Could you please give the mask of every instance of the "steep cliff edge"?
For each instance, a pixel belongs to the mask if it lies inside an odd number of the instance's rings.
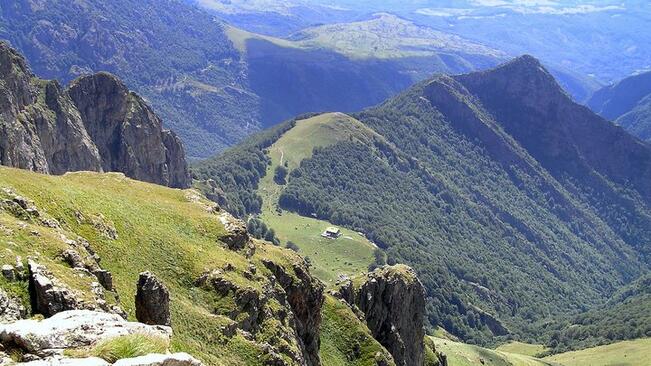
[[[92,311],[155,325],[171,325],[173,332],[171,351],[190,353],[207,365],[319,366],[321,315],[324,286],[310,274],[307,262],[296,253],[250,238],[243,223],[192,190],[179,190],[138,182],[118,173],[76,172],[57,177],[0,166],[0,251],[6,253],[0,260],[3,271],[0,281],[0,318],[11,322],[38,314],[48,319],[69,311]],[[168,300],[155,302],[142,301],[143,297]]]
[[[74,81],[68,89],[64,89],[55,81],[40,80],[32,74],[23,58],[5,42],[0,42],[0,164],[50,174],[62,174],[69,171],[119,171],[135,179],[178,188],[188,188],[191,182],[182,145],[174,133],[162,129],[161,121],[143,99],[128,90],[122,82],[110,74],[102,73],[82,77]]]
[[[379,268],[363,277],[344,281],[336,292],[335,296],[340,297],[353,307],[365,321],[373,336],[390,352],[398,366],[423,365],[425,356],[424,336],[425,290],[412,269],[404,265],[396,265]]]

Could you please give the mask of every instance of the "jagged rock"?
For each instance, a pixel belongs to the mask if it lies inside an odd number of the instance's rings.
[[[136,316],[139,321],[146,324],[157,325],[162,325],[171,326],[171,319],[169,306],[170,296],[169,291],[161,281],[150,272],[142,272],[139,276],[135,301],[136,303]]]
[[[21,349],[22,351],[44,357],[55,355],[61,355],[63,350],[72,348],[87,347],[93,345],[102,340],[136,333],[149,335],[169,340],[172,333],[171,328],[164,326],[154,326],[133,322],[128,322],[117,315],[86,310],[74,310],[62,312],[44,320],[22,320],[9,324],[0,325],[0,343],[5,344],[10,344]]]
[[[97,146],[101,159],[103,171],[119,171],[130,177],[137,179],[174,187],[188,188],[191,183],[180,140],[171,132],[162,130],[162,123],[152,110],[141,97],[129,91],[125,85],[113,75],[106,73],[99,73],[94,75],[84,76],[73,81],[68,91],[90,136]]]
[[[64,237],[65,241],[72,247],[63,251],[60,256],[71,268],[80,269],[84,269],[93,274],[104,288],[110,291],[113,291],[113,280],[111,272],[101,268],[99,264],[100,259],[98,255],[93,251],[88,242],[80,238],[80,241],[70,240]]]
[[[242,249],[250,242],[250,238],[247,232],[246,225],[244,221],[237,219],[227,212],[225,210],[219,214],[218,218],[223,225],[227,234],[220,239],[232,250],[238,250]]]
[[[113,284],[113,278],[111,272],[103,269],[99,269],[92,272],[96,277],[101,285],[106,289],[108,290],[112,290],[114,289]]]
[[[5,42],[0,42],[0,78],[3,82],[3,86],[0,90],[0,109],[2,117],[0,121],[0,164],[47,173],[61,174],[69,170],[100,170],[100,159],[97,149],[86,132],[80,117],[70,98],[55,81],[43,83],[41,87],[35,81],[23,58]]]
[[[55,81],[44,81],[36,79],[27,66],[23,58],[5,42],[0,42],[0,139],[0,164],[52,174],[62,174],[69,171],[118,171],[136,179],[173,187],[188,188],[191,182],[182,144],[172,132],[163,130],[161,121],[143,99],[128,90],[124,84],[111,74],[103,73],[83,77],[76,79],[66,91]]]
[[[357,288],[353,288],[349,281],[344,281],[338,293],[340,297],[363,313],[367,326],[375,338],[390,352],[398,366],[405,366],[424,365],[424,334],[423,322],[425,310],[425,290],[412,269],[403,265],[381,267],[366,275],[365,281]]]
[[[250,341],[258,343],[265,356],[264,364],[272,366],[277,365],[289,365],[316,366],[320,365],[319,352],[319,339],[324,285],[309,274],[306,263],[298,255],[291,265],[281,265],[265,259],[261,262],[271,275],[255,277],[264,280],[260,289],[234,282],[229,278],[230,272],[237,269],[231,265],[228,271],[220,269],[208,271],[195,281],[195,285],[207,291],[214,291],[219,297],[232,297],[235,307],[219,309],[218,315],[229,317],[237,328],[225,327],[223,334],[230,336],[238,334]],[[261,269],[250,264],[246,270],[251,276],[262,273]]]
[[[32,302],[33,312],[42,314],[46,317],[50,317],[62,311],[78,309],[79,303],[73,292],[58,281],[45,267],[31,260],[28,260],[29,280],[29,286]]]
[[[1,270],[2,272],[3,277],[7,280],[11,282],[15,280],[16,279],[16,275],[15,268],[11,265],[3,265]]]
[[[118,360],[112,366],[202,366],[202,363],[198,360],[186,353],[176,353],[172,354],[151,354],[139,357]]]
[[[18,299],[13,298],[2,289],[0,287],[0,323],[7,323],[19,320],[26,316],[26,311]]]
[[[68,249],[63,252],[62,252],[61,256],[64,261],[73,268],[85,268],[85,264],[80,254],[76,251],[72,249]]]
[[[320,343],[321,308],[324,301],[324,285],[319,281],[310,275],[305,262],[298,262],[293,265],[293,276],[288,273],[283,267],[271,261],[264,260],[263,263],[274,275],[279,283],[286,293],[289,304],[296,321],[295,327],[299,338],[299,344],[308,365],[320,365],[319,353]]]

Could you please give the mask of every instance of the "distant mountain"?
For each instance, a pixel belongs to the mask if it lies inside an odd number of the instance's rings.
[[[50,174],[61,174],[72,171],[90,171],[121,172],[132,178],[178,188],[188,188],[191,183],[182,143],[172,131],[162,130],[161,121],[146,103],[137,95],[129,91],[123,83],[112,75],[103,73],[81,77],[72,82],[68,89],[63,89],[58,82],[39,79],[29,70],[24,59],[5,42],[0,42],[0,108],[0,164]]]
[[[244,87],[245,69],[236,50],[223,32],[222,25],[208,14],[175,0],[114,1],[92,0],[77,2],[58,0],[45,2],[39,1],[18,0],[0,4],[0,38],[6,39],[24,54],[35,73],[42,77],[66,83],[81,75],[107,70],[123,79],[127,85],[145,98],[161,116],[165,125],[177,131],[186,144],[190,157],[206,156],[259,128],[256,105],[257,97]]]
[[[23,53],[35,72],[43,77],[67,83],[80,75],[106,70],[123,79],[127,85],[145,98],[161,116],[165,125],[178,132],[185,144],[190,158],[205,158],[257,131],[304,112],[333,110],[354,111],[379,103],[433,72],[465,72],[494,65],[499,62],[499,52],[461,38],[434,31],[439,39],[427,40],[422,37],[432,32],[393,17],[381,17],[368,22],[375,27],[364,31],[371,37],[383,37],[383,29],[404,28],[417,42],[406,46],[415,50],[427,41],[425,49],[412,56],[395,58],[375,57],[356,58],[331,44],[311,41],[294,41],[264,36],[227,26],[208,11],[179,0],[120,0],[116,1],[90,0],[79,2],[57,0],[46,3],[21,0],[0,5],[0,35]],[[397,49],[395,34],[384,48]],[[366,23],[353,23],[350,27],[364,27]]]
[[[644,140],[651,141],[651,72],[646,72],[628,77],[614,84],[605,87],[594,93],[587,103],[590,108],[607,119],[614,121],[626,129],[633,134]]]
[[[549,340],[543,325],[568,315],[577,315],[602,304],[619,289],[649,271],[651,253],[651,147],[571,100],[538,60],[525,55],[491,70],[455,76],[435,76],[375,107],[353,115],[350,129],[337,128],[345,120],[332,113],[331,139],[310,140],[329,130],[323,119],[299,117],[253,138],[192,170],[195,177],[206,181],[206,191],[242,215],[259,213],[263,197],[270,197],[267,182],[263,192],[258,190],[261,179],[267,179],[270,150],[277,150],[275,142],[293,135],[280,156],[289,172],[286,184],[276,183],[280,191],[274,216],[294,212],[360,231],[387,255],[376,255],[376,264],[400,262],[414,266],[427,290],[429,323],[440,326],[470,342],[489,342],[509,334]],[[292,132],[300,127],[303,138]]]

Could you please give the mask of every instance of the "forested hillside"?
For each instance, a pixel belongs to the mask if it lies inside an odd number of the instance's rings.
[[[378,103],[402,90],[431,72],[462,72],[497,64],[499,52],[469,42],[459,37],[449,37],[454,41],[439,47],[425,56],[384,59],[380,57],[357,59],[331,45],[278,39],[249,33],[229,26],[206,10],[182,0],[119,0],[115,1],[89,0],[81,2],[58,0],[47,2],[21,0],[0,4],[0,39],[6,39],[25,56],[37,76],[48,79],[57,79],[64,84],[82,74],[103,71],[114,73],[126,82],[127,86],[144,96],[162,118],[166,127],[178,132],[191,158],[207,158],[253,133],[301,113],[331,110],[355,111]],[[393,28],[395,19],[380,19],[382,24]],[[473,45],[473,52],[459,52],[465,45]],[[379,28],[369,36],[384,37]],[[395,48],[394,43],[388,42],[385,47]]]
[[[370,143],[353,139],[320,148],[291,171],[279,199],[280,208],[311,216],[360,231],[386,251],[389,263],[399,262],[414,265],[427,289],[429,321],[470,342],[490,342],[508,335],[550,340],[542,328],[552,319],[583,312],[602,305],[616,291],[648,271],[651,230],[651,187],[648,182],[651,148],[571,100],[538,61],[526,55],[490,71],[451,77],[435,77],[378,106],[353,115],[383,139]],[[228,177],[234,184],[214,186],[224,189],[227,199],[233,186],[241,187],[255,198],[259,177],[244,180],[239,172],[253,159],[264,165],[265,150],[283,130],[275,130],[225,154],[222,165],[216,161],[200,169],[199,178]],[[257,208],[234,203],[241,208],[240,214],[255,213]],[[247,146],[256,152],[253,156],[243,149]],[[644,324],[641,333],[648,335]],[[640,336],[632,333],[623,338]]]
[[[651,72],[646,72],[628,77],[612,85],[603,88],[594,93],[594,94],[586,104],[597,113],[608,119],[616,122],[632,134],[646,141],[651,141]]]

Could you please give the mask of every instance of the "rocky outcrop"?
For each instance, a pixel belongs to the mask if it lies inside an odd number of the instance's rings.
[[[35,81],[23,58],[6,43],[0,41],[0,127],[0,164],[46,173],[59,174],[74,170],[100,170],[100,158],[96,147],[91,140],[76,109],[67,93],[54,81]]]
[[[82,310],[80,309],[103,311],[116,314],[126,319],[126,313],[117,305],[111,305],[107,302],[105,288],[97,281],[97,277],[85,268],[73,267],[75,271],[74,275],[85,282],[89,283],[89,288],[85,289],[84,293],[79,292],[72,289],[57,277],[43,265],[32,260],[28,260],[29,280],[29,291],[31,299],[32,312],[40,314],[46,317],[50,317],[61,312],[71,310]],[[107,272],[100,269],[100,274]],[[73,256],[77,260],[79,259]]]
[[[133,334],[145,334],[164,339],[169,341],[172,334],[171,328],[163,326],[154,326],[133,322],[129,322],[117,315],[86,310],[75,310],[62,312],[44,320],[22,320],[9,324],[0,325],[0,342],[4,345],[8,345],[19,348],[21,352],[35,355],[41,358],[51,357],[57,355],[62,356],[63,350],[90,346],[107,339]]]
[[[367,325],[374,337],[392,354],[397,366],[418,366],[424,364],[424,335],[425,292],[413,269],[403,265],[397,265],[380,268],[364,276],[360,285],[354,286],[352,280],[345,280],[335,295],[348,303],[363,315]]]
[[[248,234],[245,222],[236,218],[226,211],[221,211],[218,216],[219,221],[223,224],[226,234],[219,239],[226,244],[231,250],[240,250],[246,247],[247,244],[250,243],[250,237]]]
[[[144,272],[139,274],[139,279],[137,285],[137,291],[135,296],[136,314],[137,320],[145,324],[156,325],[160,325],[171,326],[171,319],[169,303],[170,303],[170,295],[169,291],[163,283],[155,276],[149,272]]]
[[[268,259],[262,259],[263,268],[258,268],[251,262],[243,276],[259,286],[252,286],[233,279],[235,268],[229,265],[208,271],[195,281],[195,285],[205,291],[213,291],[218,299],[229,298],[233,305],[214,309],[218,315],[225,316],[233,320],[233,324],[224,328],[223,332],[228,338],[240,333],[245,339],[259,344],[265,355],[264,365],[289,365],[316,366],[320,365],[319,351],[320,345],[321,308],[324,300],[323,295],[324,287],[322,283],[310,275],[305,261],[296,255],[289,261],[278,262]],[[255,245],[266,246],[269,244],[255,243]],[[261,246],[256,250],[266,252]]]
[[[189,178],[182,145],[177,137],[172,132],[162,130],[162,122],[142,98],[132,92],[116,77],[107,73],[99,73],[94,75],[84,76],[75,80],[68,89],[68,93],[79,112],[85,127],[98,149],[101,158],[102,170],[107,171],[119,171],[132,178],[173,187],[181,187],[185,188],[189,186]]]
[[[81,305],[75,294],[68,287],[61,283],[43,266],[31,260],[28,262],[29,276],[29,286],[33,312],[42,314],[46,317],[50,317],[62,311],[78,309]]]
[[[0,323],[8,323],[16,321],[25,317],[26,315],[26,310],[19,300],[11,296],[6,292],[0,288]]]
[[[78,78],[66,91],[55,81],[37,80],[30,71],[22,57],[5,42],[0,42],[0,164],[50,174],[62,174],[69,171],[117,171],[135,179],[178,188],[188,188],[191,182],[182,144],[174,133],[163,130],[161,121],[143,99],[128,90],[122,82],[110,74],[102,73]]]
[[[306,361],[307,365],[319,365],[320,361],[319,357],[320,341],[321,310],[324,300],[323,292],[324,288],[323,284],[311,276],[304,262],[300,262],[294,263],[291,274],[283,267],[272,261],[265,260],[263,263],[273,274],[286,293],[289,304],[296,321],[295,328],[298,335],[299,345]]]

